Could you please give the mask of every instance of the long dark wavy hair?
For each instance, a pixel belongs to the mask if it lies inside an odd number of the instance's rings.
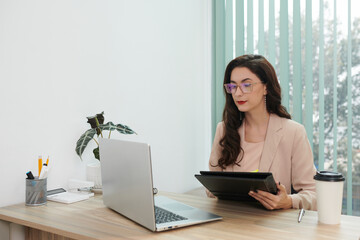
[[[234,68],[241,67],[246,67],[259,78],[264,85],[266,85],[267,90],[266,101],[266,108],[269,113],[272,113],[284,118],[291,119],[291,117],[284,106],[281,105],[281,89],[273,66],[261,55],[243,55],[232,60],[227,66],[224,77],[224,84],[229,83],[231,74]],[[239,111],[235,103],[231,94],[227,94],[224,88],[224,92],[226,97],[226,101],[223,113],[223,120],[225,127],[224,136],[220,141],[220,145],[223,148],[221,156],[217,163],[223,170],[227,166],[235,164],[239,165],[244,155],[244,151],[240,144],[241,140],[238,131],[239,128],[242,124],[244,117],[244,113]],[[240,160],[236,161],[239,155],[240,153]]]

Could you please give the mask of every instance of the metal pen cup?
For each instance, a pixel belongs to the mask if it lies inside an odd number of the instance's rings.
[[[35,179],[26,179],[26,187],[25,200],[25,204],[28,206],[38,206],[46,204],[47,200],[47,178],[42,179],[38,179],[38,177],[35,177]]]

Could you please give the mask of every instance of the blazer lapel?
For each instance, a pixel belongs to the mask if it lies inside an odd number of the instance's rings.
[[[264,145],[263,150],[260,161],[259,167],[259,171],[262,172],[267,172],[269,171],[273,161],[279,144],[283,134],[282,127],[282,119],[278,116],[274,114],[270,114],[270,117],[267,131]]]

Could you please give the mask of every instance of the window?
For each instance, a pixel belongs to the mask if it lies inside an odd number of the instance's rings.
[[[247,53],[262,54],[275,66],[283,92],[283,104],[291,114],[293,119],[303,124],[307,130],[308,137],[313,149],[315,165],[320,170],[331,170],[340,172],[347,178],[344,186],[343,213],[360,216],[360,13],[354,9],[360,8],[360,2],[354,1],[319,0],[321,1],[301,0],[284,1],[280,0],[214,0],[214,25],[215,39],[214,61],[215,69],[213,82],[214,90],[213,108],[214,112],[213,125],[214,132],[217,121],[221,121],[221,117],[224,101],[222,90],[222,80],[226,64],[234,57]]]

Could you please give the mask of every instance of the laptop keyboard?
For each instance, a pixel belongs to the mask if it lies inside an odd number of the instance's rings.
[[[183,220],[187,220],[187,218],[181,216],[173,213],[162,208],[155,206],[155,214],[156,224],[158,224],[177,221]]]

